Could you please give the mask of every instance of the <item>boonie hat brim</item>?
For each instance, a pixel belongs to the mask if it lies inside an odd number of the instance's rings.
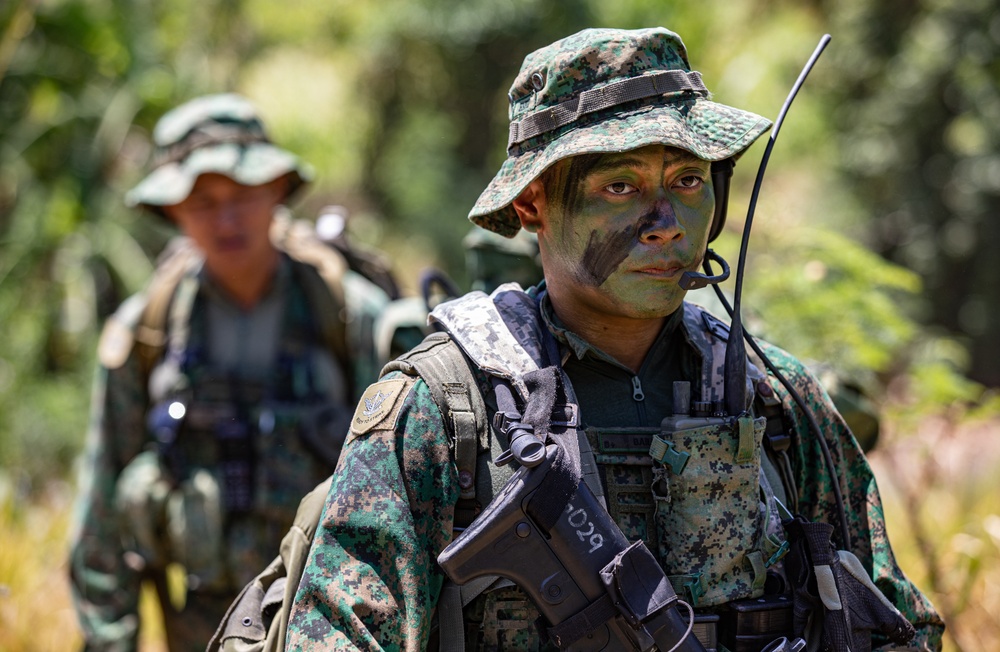
[[[508,157],[469,213],[469,219],[483,227],[509,237],[515,235],[521,226],[511,203],[522,191],[547,168],[560,160],[576,155],[594,153],[619,153],[651,145],[661,144],[685,150],[704,160],[715,161],[738,156],[772,125],[770,121],[756,114],[700,98],[692,100],[643,107],[630,112],[614,114],[599,122],[571,129],[542,148],[529,150]]]
[[[125,201],[130,207],[140,206],[162,214],[162,207],[177,204],[187,198],[199,176],[210,173],[221,174],[242,185],[253,186],[265,184],[290,174],[289,196],[313,177],[311,167],[289,152],[266,142],[256,142],[247,144],[225,143],[197,148],[181,161],[167,163],[157,168],[126,194]]]

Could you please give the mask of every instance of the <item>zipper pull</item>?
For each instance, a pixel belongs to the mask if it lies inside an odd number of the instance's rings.
[[[638,402],[644,401],[644,394],[641,385],[640,380],[638,376],[632,376],[633,392],[633,399]]]

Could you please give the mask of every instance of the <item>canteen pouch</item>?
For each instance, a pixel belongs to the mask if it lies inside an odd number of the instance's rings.
[[[144,451],[138,455],[124,468],[117,481],[115,488],[114,505],[119,518],[124,551],[137,555],[142,561],[134,560],[130,564],[146,568],[165,568],[169,560],[169,554],[164,542],[166,506],[171,487],[171,479],[158,454],[153,451]]]
[[[657,464],[654,468],[653,492],[659,545],[657,552],[679,596],[694,606],[711,606],[750,596],[759,597],[763,592],[767,559],[762,550],[768,509],[760,501],[761,444],[766,419],[744,416],[739,418],[699,418],[705,425],[672,430],[667,419],[656,441],[660,448],[689,456],[683,465]]]
[[[205,468],[194,468],[169,496],[167,504],[167,535],[174,560],[183,566],[187,574],[188,585],[191,590],[225,590],[230,586],[226,574],[224,532],[224,516],[220,486],[216,477]]]

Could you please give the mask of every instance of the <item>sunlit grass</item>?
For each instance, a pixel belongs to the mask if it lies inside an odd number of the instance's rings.
[[[57,489],[50,492],[37,503],[26,505],[14,499],[11,492],[0,492],[0,606],[0,651],[65,651],[79,648],[80,643],[75,614],[72,608],[67,580],[67,530],[70,516],[69,493],[66,489]]]
[[[888,532],[900,565],[907,574],[931,599],[947,622],[944,652],[1000,650],[1000,494],[996,477],[1000,469],[1000,421],[994,420],[953,429],[945,422],[929,420],[903,439],[888,442],[871,456],[885,506]]]
[[[82,640],[71,601],[68,580],[68,533],[72,510],[70,490],[65,484],[57,483],[41,497],[27,504],[0,484],[0,652],[63,652],[80,649]],[[141,607],[143,628],[141,634],[140,648],[142,652],[165,652],[162,622],[153,591],[143,593]]]

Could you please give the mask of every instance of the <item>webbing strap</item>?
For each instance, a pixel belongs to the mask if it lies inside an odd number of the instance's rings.
[[[294,220],[285,210],[277,210],[271,224],[270,237],[276,248],[286,253],[293,260],[293,271],[305,293],[311,309],[318,321],[322,337],[339,361],[350,370],[347,380],[349,396],[355,396],[354,362],[359,353],[350,349],[347,336],[346,317],[347,304],[343,282],[343,277],[348,268],[344,257],[317,238],[311,225],[300,220]]]
[[[753,550],[746,554],[745,559],[752,569],[753,577],[751,586],[754,592],[763,590],[767,575],[765,560],[763,554],[760,550]]]
[[[448,411],[452,424],[452,429],[455,434],[455,458],[459,473],[460,499],[474,499],[476,492],[475,475],[478,450],[478,432],[476,417],[471,404],[469,388],[459,383],[445,383],[444,392],[448,405]]]
[[[167,343],[169,354],[179,362],[188,345],[190,334],[190,321],[200,284],[197,278],[193,276],[187,276],[182,279],[177,288],[174,299],[170,306],[169,317],[169,327]]]
[[[529,139],[572,123],[584,115],[629,102],[669,93],[687,92],[706,96],[708,92],[699,73],[694,71],[671,70],[635,77],[584,92],[576,97],[544,110],[538,111],[518,121],[511,121],[509,129],[508,149]]]
[[[575,642],[586,636],[615,616],[620,612],[608,594],[604,593],[597,600],[581,611],[568,618],[558,625],[546,629],[546,633],[555,645],[561,649],[571,646]]]
[[[425,382],[451,431],[462,499],[473,500],[476,494],[476,468],[478,451],[489,446],[488,422],[485,405],[474,376],[461,350],[443,333],[432,333],[411,352],[383,369],[382,374],[408,363]]]
[[[464,652],[465,648],[464,635],[464,619],[461,596],[462,587],[446,579],[443,585],[439,599],[437,609],[439,633],[439,651],[444,652]]]
[[[157,268],[147,290],[148,301],[137,325],[135,335],[136,350],[139,357],[142,377],[146,379],[161,357],[168,340],[167,329],[168,316],[172,306],[176,289],[181,280],[200,266],[202,261],[201,255],[188,238],[178,238],[171,241],[163,255],[163,261]]]

